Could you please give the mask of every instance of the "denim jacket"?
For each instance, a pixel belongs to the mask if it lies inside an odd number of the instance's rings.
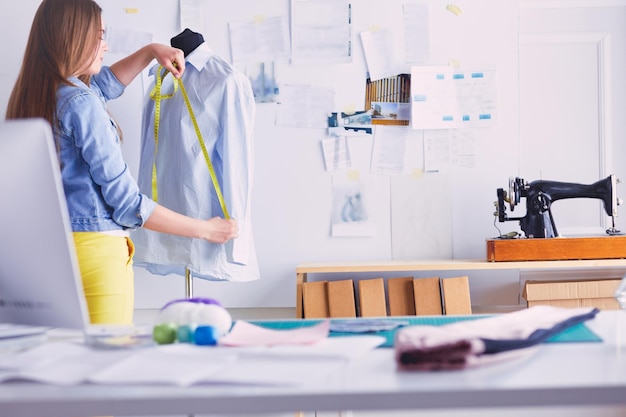
[[[73,231],[103,231],[133,229],[141,226],[154,210],[156,203],[141,193],[124,160],[115,123],[107,111],[106,104],[108,100],[119,97],[124,92],[124,85],[120,83],[108,67],[103,67],[100,73],[92,77],[89,87],[74,76],[67,80],[74,85],[61,85],[57,92],[56,124],[54,134],[60,153],[61,174]]]

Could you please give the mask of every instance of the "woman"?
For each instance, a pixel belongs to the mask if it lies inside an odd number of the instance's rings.
[[[134,291],[132,260],[134,248],[128,232],[139,227],[161,232],[222,243],[237,237],[238,229],[235,221],[216,217],[208,220],[195,219],[173,212],[141,194],[122,156],[119,130],[106,109],[106,102],[121,95],[126,87],[154,58],[177,78],[183,73],[185,66],[183,51],[165,45],[151,44],[108,67],[102,65],[104,54],[108,51],[100,7],[92,0],[44,0],[38,8],[31,29],[21,69],[9,100],[6,119],[42,117],[50,123],[59,152],[62,177],[91,323],[131,324],[133,319]]]

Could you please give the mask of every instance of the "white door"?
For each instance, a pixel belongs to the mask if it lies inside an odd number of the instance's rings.
[[[626,124],[621,116],[626,110],[626,90],[623,77],[626,63],[626,1],[585,0],[538,1],[520,0],[520,129],[519,172],[511,175],[521,177],[528,182],[539,179],[584,184],[590,184],[613,174],[626,181],[626,172],[620,156],[624,155]],[[600,199],[575,198],[554,202],[552,209],[558,231],[564,236],[577,235],[602,234],[611,224]],[[624,184],[616,186],[618,194],[626,195]],[[521,201],[519,210],[525,213],[525,202]]]

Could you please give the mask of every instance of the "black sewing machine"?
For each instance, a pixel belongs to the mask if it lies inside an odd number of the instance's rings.
[[[522,230],[527,238],[553,238],[559,236],[552,214],[551,205],[554,201],[572,198],[595,198],[603,201],[605,211],[612,220],[612,226],[605,232],[610,235],[623,234],[615,228],[615,218],[617,214],[617,207],[622,201],[616,197],[616,185],[618,181],[613,174],[606,178],[591,184],[581,184],[542,180],[538,180],[528,183],[523,179],[517,177],[509,179],[509,188],[508,192],[501,188],[497,189],[496,211],[494,215],[498,217],[499,222],[510,221],[518,221]],[[511,212],[518,205],[523,197],[526,198],[526,214],[522,217],[507,217],[505,202],[509,204]]]

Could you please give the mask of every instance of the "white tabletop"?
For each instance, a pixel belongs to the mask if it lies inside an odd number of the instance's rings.
[[[169,386],[134,385],[128,386],[81,385],[68,387],[22,382],[0,383],[0,409],[3,415],[18,417],[38,417],[70,415],[144,415],[270,413],[300,411],[375,410],[447,408],[532,406],[555,405],[561,406],[626,404],[626,349],[619,341],[626,332],[626,312],[604,311],[586,325],[605,340],[601,343],[548,343],[540,345],[532,354],[525,357],[473,369],[441,372],[400,372],[396,370],[392,348],[380,348],[348,363],[327,379],[309,382],[306,375],[302,375],[303,385],[284,387],[263,387],[204,385],[181,388]]]

